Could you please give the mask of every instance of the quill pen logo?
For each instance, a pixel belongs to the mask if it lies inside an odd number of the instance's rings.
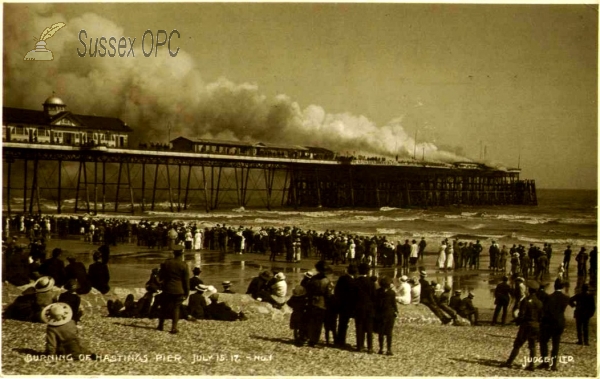
[[[35,49],[28,52],[24,58],[25,61],[49,61],[53,60],[53,54],[50,50],[46,49],[46,40],[50,38],[59,30],[67,24],[60,22],[54,24],[43,31],[38,41],[35,46]]]

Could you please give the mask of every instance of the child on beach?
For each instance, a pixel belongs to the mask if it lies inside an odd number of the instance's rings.
[[[290,327],[293,331],[295,344],[298,346],[302,346],[307,338],[307,332],[306,317],[305,315],[307,307],[307,300],[306,291],[304,287],[298,284],[293,291],[292,297],[287,301],[287,305],[293,310],[290,320]]]
[[[76,361],[87,354],[86,350],[83,346],[82,342],[77,334],[77,328],[74,321],[72,320],[73,312],[68,304],[59,302],[48,305],[41,311],[41,320],[47,324],[46,335],[46,345],[45,354],[50,355],[59,355],[70,356]],[[92,354],[92,359],[96,356]]]
[[[393,355],[392,350],[392,337],[394,325],[398,312],[395,296],[395,292],[391,288],[391,280],[386,277],[381,277],[379,280],[380,287],[376,293],[376,318],[374,323],[375,327],[374,330],[379,336],[379,354],[384,354],[384,336],[387,341],[387,355]]]

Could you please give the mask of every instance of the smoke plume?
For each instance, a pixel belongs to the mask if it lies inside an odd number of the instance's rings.
[[[423,153],[427,160],[448,162],[469,160],[453,152],[440,149],[433,143],[423,142],[416,144],[402,127],[401,116],[383,125],[377,125],[365,117],[347,113],[331,114],[318,105],[302,106],[286,95],[268,97],[261,93],[256,84],[236,83],[224,78],[211,82],[204,81],[189,54],[181,49],[176,58],[170,58],[165,49],[155,58],[138,57],[141,53],[141,36],[138,36],[136,58],[78,58],[76,51],[83,48],[79,41],[79,30],[86,29],[89,37],[126,35],[122,27],[94,13],[88,13],[68,20],[60,14],[46,15],[24,7],[10,7],[10,18],[5,9],[4,32],[4,105],[42,110],[41,104],[53,91],[67,103],[67,109],[75,113],[121,118],[134,129],[133,142],[166,142],[168,137],[214,138],[323,147],[344,154],[410,158],[416,150],[418,159]],[[58,21],[68,24],[49,41],[47,47],[54,52],[54,64],[31,64],[23,61],[24,54],[35,47],[35,39],[44,28]]]

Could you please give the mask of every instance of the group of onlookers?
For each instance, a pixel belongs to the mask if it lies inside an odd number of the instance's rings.
[[[589,288],[588,284],[583,284],[575,296],[571,297],[562,292],[565,284],[561,278],[555,278],[553,294],[547,294],[543,286],[536,280],[527,280],[520,277],[516,279],[515,304],[514,312],[516,325],[519,325],[519,330],[513,344],[513,348],[506,362],[502,366],[511,368],[513,362],[518,355],[520,349],[527,341],[530,355],[527,369],[532,371],[536,369],[550,369],[554,371],[558,369],[559,348],[562,334],[565,328],[565,311],[568,306],[574,307],[578,339],[577,344],[589,346],[589,334],[588,329],[589,321],[595,312],[595,303],[594,296],[588,292]],[[500,308],[503,308],[502,322],[504,325],[506,309],[506,299],[511,293],[507,284],[508,278],[504,277],[502,282],[496,289],[496,306],[493,323],[495,323]],[[536,367],[536,346],[539,342],[542,363]],[[548,343],[552,340],[552,347],[550,353],[548,349]]]

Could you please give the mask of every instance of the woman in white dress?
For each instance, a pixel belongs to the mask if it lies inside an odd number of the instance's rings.
[[[447,246],[445,242],[445,240],[440,247],[439,252],[437,263],[438,268],[441,270],[445,269],[446,261],[446,250]]]
[[[197,251],[198,250],[202,249],[202,234],[199,229],[196,229],[194,236],[194,238],[193,249]]]
[[[454,251],[453,246],[449,244],[447,248],[446,265],[446,269],[449,270],[453,270],[454,266]]]

